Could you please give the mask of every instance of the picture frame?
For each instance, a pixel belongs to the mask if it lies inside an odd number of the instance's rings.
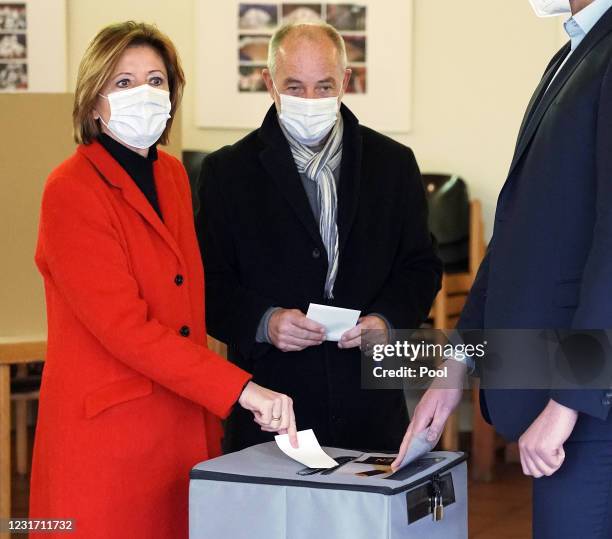
[[[201,128],[224,129],[253,129],[259,127],[272,101],[261,78],[261,70],[267,66],[267,43],[278,26],[290,20],[325,20],[336,27],[345,40],[350,67],[353,73],[344,102],[357,116],[363,124],[386,133],[407,133],[411,131],[412,95],[412,56],[413,0],[366,0],[317,2],[299,1],[274,2],[270,1],[252,2],[232,0],[220,3],[196,0],[196,125]]]
[[[65,92],[67,84],[66,17],[65,0],[0,0],[0,92]]]

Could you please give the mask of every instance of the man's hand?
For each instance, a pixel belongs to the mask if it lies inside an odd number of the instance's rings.
[[[308,347],[320,345],[325,339],[325,328],[321,325],[307,318],[305,314],[296,309],[278,309],[271,315],[268,325],[268,334],[273,345],[280,350],[284,352],[293,351],[300,351]]]
[[[338,347],[344,349],[348,349],[361,346],[361,332],[364,330],[383,330],[388,339],[387,331],[388,332],[387,325],[383,319],[375,315],[369,315],[360,318],[357,325],[343,334],[338,342]]]
[[[426,440],[436,445],[442,434],[444,426],[448,418],[458,405],[461,400],[463,392],[463,379],[467,370],[465,364],[452,360],[447,360],[444,365],[448,367],[448,376],[445,380],[436,379],[425,393],[417,405],[399,450],[398,456],[392,464],[392,469],[396,470],[400,465],[412,441],[413,437],[426,430],[427,430]]]
[[[289,434],[289,440],[293,448],[298,448],[297,431],[292,399],[285,395],[265,388],[253,382],[248,382],[239,398],[238,403],[244,408],[252,412],[254,416],[254,421],[260,426],[263,431],[270,432],[277,432],[280,434]]]
[[[536,478],[553,475],[561,466],[565,458],[563,446],[573,431],[578,417],[578,412],[562,405],[551,399],[545,408],[526,431],[519,439],[519,446],[521,462],[524,474]]]

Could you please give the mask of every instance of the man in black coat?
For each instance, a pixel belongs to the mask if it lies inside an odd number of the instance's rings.
[[[271,40],[269,66],[263,75],[274,102],[261,127],[234,145],[211,154],[204,162],[200,182],[201,210],[196,218],[206,273],[207,332],[228,345],[229,359],[254,375],[255,382],[293,397],[298,428],[312,428],[323,445],[388,450],[397,448],[409,419],[402,390],[362,390],[360,376],[360,337],[362,329],[417,328],[426,319],[440,284],[441,268],[427,226],[427,207],[418,167],[412,150],[359,124],[357,118],[340,102],[351,76],[343,40],[331,26],[320,24],[296,24],[282,27]],[[357,326],[344,334],[338,343],[325,340],[325,329],[305,316],[310,302],[359,310],[363,314]],[[272,439],[270,433],[262,432],[249,415],[237,407],[227,419],[224,450],[233,451]]]

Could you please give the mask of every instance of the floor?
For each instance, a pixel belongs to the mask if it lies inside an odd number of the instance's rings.
[[[496,479],[490,483],[469,483],[469,539],[531,539],[531,497],[530,480],[522,475],[519,464],[506,464],[500,461],[496,468]],[[13,517],[23,517],[27,515],[29,477],[18,476],[14,472],[12,485],[13,489]],[[19,534],[15,539],[24,536]]]
[[[531,480],[523,475],[519,464],[506,464],[500,461],[496,467],[496,476],[494,481],[490,483],[469,483],[469,539],[531,539]]]

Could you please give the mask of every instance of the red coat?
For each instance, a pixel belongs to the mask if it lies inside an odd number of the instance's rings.
[[[153,168],[163,223],[134,182],[98,142],[78,148],[76,153],[50,174],[43,196],[36,262],[45,280],[48,319],[48,351],[44,370],[32,469],[30,512],[32,518],[76,519],[74,538],[186,538],[188,534],[188,476],[193,464],[220,454],[220,419],[228,414],[250,376],[206,348],[203,271],[193,223],[190,191],[186,173],[178,160],[160,151]]]

